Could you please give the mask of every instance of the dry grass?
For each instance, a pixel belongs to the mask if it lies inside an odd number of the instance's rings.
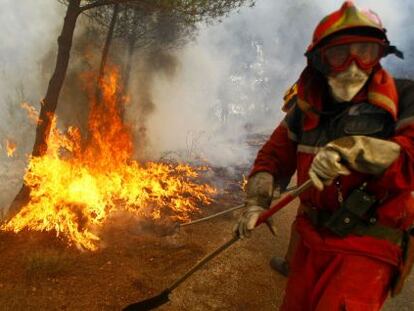
[[[4,311],[8,311],[33,310],[33,309],[30,305],[27,300],[21,298],[30,296],[30,290],[19,286],[12,288],[12,289],[8,288],[0,290],[0,300],[2,301],[2,305],[0,306],[0,310]]]
[[[58,250],[48,249],[50,250],[36,251],[27,255],[25,259],[25,271],[27,279],[53,278],[59,276],[63,274],[70,269],[72,262],[71,258],[63,252]]]

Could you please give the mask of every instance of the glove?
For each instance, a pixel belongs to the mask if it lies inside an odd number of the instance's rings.
[[[262,212],[269,208],[271,202],[279,197],[280,197],[280,190],[278,187],[273,191],[274,180],[273,176],[267,172],[258,172],[249,178],[246,188],[246,209],[241,216],[237,224],[234,226],[233,231],[234,235],[238,235],[241,239],[251,236],[251,232],[254,228],[259,217]],[[275,234],[275,228],[270,217],[266,222],[272,234]]]
[[[334,179],[340,175],[349,175],[350,173],[349,169],[342,164],[341,163],[341,155],[337,151],[329,149],[325,147],[316,154],[309,171],[309,176],[312,181],[314,185],[318,190],[322,191],[325,185],[330,185]]]
[[[401,149],[400,145],[391,141],[364,136],[347,136],[333,141],[325,147],[338,153],[339,153],[342,160],[346,162],[349,167],[359,172],[375,175],[377,176],[383,174],[388,167],[399,157]]]

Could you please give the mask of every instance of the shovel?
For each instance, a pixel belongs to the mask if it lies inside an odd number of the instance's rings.
[[[209,216],[191,221],[192,222],[182,223],[180,224],[178,223],[174,226],[178,229],[207,221],[208,221],[222,215],[224,215],[243,208],[245,207],[245,204],[241,204],[239,205],[228,209]],[[295,187],[291,187],[286,189],[282,194],[282,195],[286,192],[288,192],[297,189],[296,185]]]
[[[169,302],[169,296],[171,292],[198,270],[215,257],[228,248],[240,239],[237,235],[207,255],[196,264],[189,270],[158,295],[153,297],[130,305],[123,309],[123,311],[147,311],[152,310],[168,302]],[[296,189],[286,195],[269,209],[265,211],[260,215],[256,225],[256,227],[262,224],[270,217],[293,200],[302,193],[311,187],[313,184],[311,180],[308,180]]]

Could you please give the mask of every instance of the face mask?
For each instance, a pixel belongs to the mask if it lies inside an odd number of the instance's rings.
[[[356,94],[361,90],[369,78],[369,74],[360,69],[357,65],[353,62],[346,70],[334,75],[328,75],[327,79],[333,96],[336,101],[341,102],[351,101]]]

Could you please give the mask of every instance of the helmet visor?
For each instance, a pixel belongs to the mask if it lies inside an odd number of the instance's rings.
[[[341,44],[327,47],[322,50],[322,54],[324,62],[332,69],[335,71],[339,71],[344,70],[350,65],[352,61],[356,61],[359,67],[363,69],[370,69],[376,65],[379,61],[383,55],[384,50],[384,46],[377,42],[355,42],[353,43]]]

